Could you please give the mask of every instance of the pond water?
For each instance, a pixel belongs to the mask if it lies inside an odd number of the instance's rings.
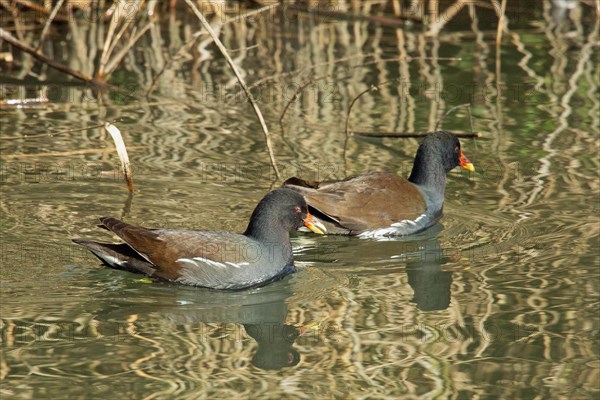
[[[45,80],[22,77],[31,60],[25,56],[12,66],[2,62],[1,151],[1,398],[97,398],[118,394],[119,398],[283,398],[396,398],[583,399],[600,397],[599,300],[600,232],[598,19],[587,3],[564,9],[542,2],[510,16],[501,47],[496,49],[496,18],[492,9],[468,6],[434,36],[421,25],[383,26],[369,20],[299,12],[282,7],[221,25],[220,36],[252,89],[268,124],[280,178],[272,170],[261,127],[228,67],[206,35],[193,39],[200,27],[194,16],[183,8],[154,22],[109,79],[113,86],[101,93],[36,63],[31,72]],[[372,170],[394,171],[407,177],[420,139],[345,136],[346,115],[353,99],[374,84],[379,87],[356,101],[349,116],[353,132],[424,132],[440,127],[455,132],[481,131],[481,139],[462,139],[463,150],[477,168],[475,173],[456,169],[448,175],[442,223],[418,235],[384,241],[297,233],[292,238],[298,272],[265,287],[237,292],[222,292],[142,280],[140,276],[101,267],[93,256],[69,241],[73,236],[110,240],[110,235],[95,227],[99,216],[112,215],[143,226],[242,231],[254,206],[266,192],[292,175],[314,180],[342,178]],[[73,68],[93,73],[102,24],[57,24],[43,49]],[[110,136],[98,125],[113,120],[123,134],[134,170],[134,195],[128,196]],[[388,7],[371,11],[393,17]],[[25,33],[25,38],[36,38],[40,30]],[[47,101],[22,104],[44,95]]]

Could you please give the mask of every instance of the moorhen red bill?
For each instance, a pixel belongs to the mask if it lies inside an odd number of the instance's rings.
[[[289,232],[304,226],[319,234],[326,232],[325,227],[312,217],[302,196],[291,189],[277,189],[267,194],[258,204],[252,214],[248,227],[243,234],[224,232],[163,229],[150,229],[132,225],[111,217],[102,217],[100,226],[114,233],[125,242],[120,244],[102,243],[84,239],[73,239],[74,242],[86,247],[105,264],[113,268],[138,273],[182,284],[219,289],[241,289],[262,285],[282,277],[294,271],[293,260]]]
[[[339,181],[310,182],[294,177],[287,180],[283,186],[295,190],[304,196],[313,215],[327,226],[329,233],[355,235],[362,237],[381,237],[412,234],[420,232],[434,225],[442,217],[446,176],[448,172],[457,166],[461,166],[472,172],[476,169],[463,153],[458,138],[447,132],[439,131],[427,135],[417,150],[412,171],[408,180],[393,173],[383,172],[373,172]]]

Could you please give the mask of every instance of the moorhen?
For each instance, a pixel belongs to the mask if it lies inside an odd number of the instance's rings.
[[[408,180],[389,172],[373,172],[339,181],[310,182],[294,177],[285,181],[283,186],[295,190],[304,196],[313,215],[327,226],[329,233],[355,235],[362,237],[379,237],[414,234],[424,230],[435,224],[442,216],[446,175],[450,170],[460,165],[473,173],[474,167],[462,152],[459,140],[449,132],[439,131],[427,135],[417,150],[412,171]]]
[[[289,232],[304,225],[316,233],[322,234],[327,230],[308,213],[307,203],[300,194],[289,189],[278,189],[268,193],[258,204],[252,214],[248,227],[243,234],[224,232],[165,229],[152,229],[131,225],[112,217],[102,217],[100,226],[113,232],[125,242],[120,244],[102,243],[84,239],[72,239],[76,243],[84,246],[109,267],[143,274],[182,284],[219,289],[240,289],[262,285],[282,277],[294,271],[293,260]]]

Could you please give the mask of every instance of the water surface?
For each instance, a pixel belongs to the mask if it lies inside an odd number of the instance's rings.
[[[497,54],[494,11],[469,6],[433,37],[421,25],[381,26],[365,20],[339,19],[276,8],[257,18],[224,24],[220,36],[253,89],[271,132],[280,180],[270,165],[263,132],[228,67],[213,46],[198,42],[183,55],[173,56],[200,26],[185,9],[157,21],[109,79],[114,86],[102,95],[47,68],[33,68],[45,81],[20,80],[21,66],[2,64],[3,100],[45,96],[50,100],[22,107],[3,104],[0,112],[2,261],[1,278],[2,398],[98,398],[117,394],[124,398],[230,398],[236,396],[310,398],[596,398],[600,395],[599,328],[599,180],[598,21],[585,3],[567,11],[543,2],[513,20]],[[454,110],[440,122],[442,128],[458,132],[480,131],[481,140],[462,139],[463,149],[478,171],[453,170],[447,180],[445,214],[440,225],[413,237],[381,241],[341,237],[293,236],[298,272],[266,287],[231,293],[140,280],[140,276],[107,269],[68,239],[80,236],[108,240],[111,236],[95,227],[97,216],[113,215],[141,225],[242,231],[255,204],[268,190],[294,174],[309,179],[341,178],[371,170],[394,171],[407,177],[419,140],[415,139],[344,137],[347,109],[358,94],[383,82],[378,91],[363,95],[352,108],[350,124],[353,131],[390,132],[431,131],[452,107],[469,102],[472,118],[464,107]],[[97,24],[58,25],[43,50],[92,73],[95,59],[87,57]],[[129,199],[110,138],[100,127],[38,138],[33,135],[83,128],[114,120],[123,133],[133,163],[135,194]],[[279,123],[283,109],[302,85],[304,89]]]

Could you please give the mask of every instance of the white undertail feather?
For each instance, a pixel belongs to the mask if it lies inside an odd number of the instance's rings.
[[[106,253],[103,253],[91,250],[93,254],[94,254],[107,263],[107,264],[112,265],[123,267],[125,265],[126,261],[125,259],[121,259],[118,257],[113,256]]]
[[[391,224],[389,227],[376,229],[374,230],[364,232],[356,236],[363,238],[380,238],[392,236],[403,235],[407,235],[419,230],[419,226],[421,222],[424,222],[424,219],[428,217],[427,214],[422,214],[414,220],[404,220]]]

